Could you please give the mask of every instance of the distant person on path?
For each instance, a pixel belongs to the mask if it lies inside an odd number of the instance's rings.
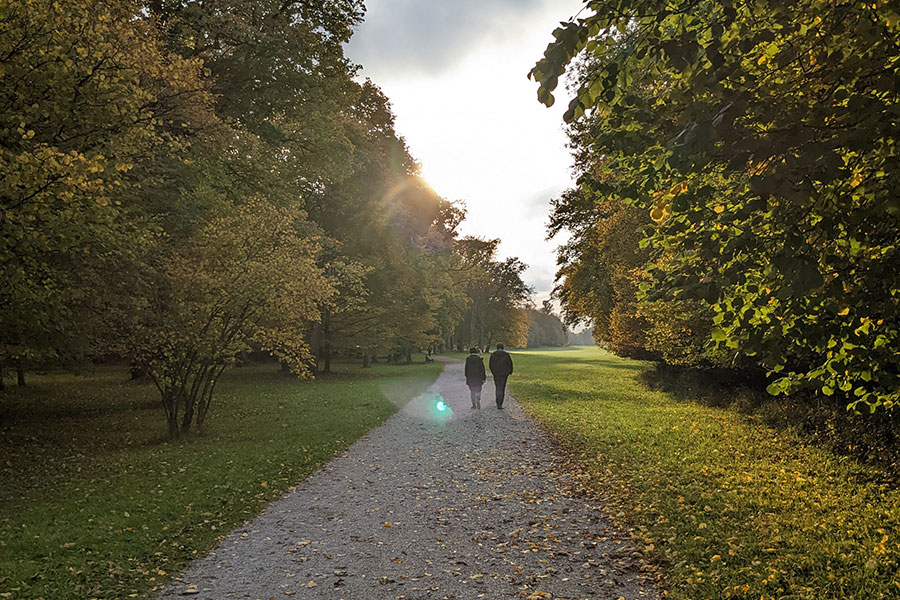
[[[510,355],[505,351],[502,343],[496,344],[496,350],[491,356],[489,360],[489,367],[494,379],[496,391],[496,404],[498,409],[502,409],[505,395],[505,390],[508,378],[513,372],[513,363]]]
[[[472,408],[477,409],[481,408],[480,400],[482,387],[486,379],[486,372],[482,357],[478,353],[478,348],[472,347],[465,363],[465,373],[466,381],[471,393]]]

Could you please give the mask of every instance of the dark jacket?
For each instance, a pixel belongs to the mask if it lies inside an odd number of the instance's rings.
[[[465,369],[465,373],[467,385],[472,386],[482,386],[486,379],[486,372],[482,358],[476,354],[471,354],[466,358]]]
[[[511,357],[505,350],[496,350],[491,356],[489,360],[489,367],[491,372],[495,378],[500,377],[507,377],[513,373],[513,365]]]

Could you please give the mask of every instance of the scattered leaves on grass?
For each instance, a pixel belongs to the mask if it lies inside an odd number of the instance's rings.
[[[896,597],[895,575],[900,569],[900,490],[885,485],[871,468],[808,446],[790,432],[778,433],[735,413],[682,401],[665,393],[644,388],[637,376],[645,366],[592,349],[517,354],[517,378],[511,381],[511,391],[538,421],[549,429],[576,466],[575,481],[588,482],[593,495],[602,501],[611,517],[630,531],[641,548],[661,566],[669,597],[681,600],[743,598],[814,600],[829,598],[861,600]]]

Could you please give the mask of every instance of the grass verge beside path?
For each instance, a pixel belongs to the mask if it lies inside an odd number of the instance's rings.
[[[680,599],[875,600],[900,597],[900,491],[881,484],[874,470],[806,444],[789,432],[776,432],[737,413],[683,401],[661,391],[651,391],[639,382],[646,363],[622,360],[595,348],[515,352],[516,374],[510,380],[510,390],[536,420],[555,434],[579,466],[591,473],[593,489],[603,497],[613,518],[632,531],[645,553],[662,563],[668,597]]]
[[[440,364],[397,366],[380,365],[364,370],[355,365],[338,374],[308,384],[281,374],[275,365],[232,369],[218,385],[207,433],[174,444],[160,441],[166,426],[155,388],[128,382],[126,369],[103,369],[85,376],[59,375],[33,376],[25,390],[11,390],[0,396],[0,599],[22,600],[84,598],[112,599],[142,597],[213,546],[218,539],[395,412],[398,404],[425,390],[440,373]]]

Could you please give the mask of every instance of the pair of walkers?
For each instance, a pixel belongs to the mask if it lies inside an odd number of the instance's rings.
[[[498,409],[502,409],[505,395],[505,390],[508,377],[513,373],[513,365],[511,357],[504,349],[503,344],[497,344],[496,351],[490,355],[489,368],[494,378],[496,393],[496,404]],[[465,368],[466,381],[471,393],[472,408],[481,409],[481,389],[486,380],[485,366],[477,348],[472,347],[466,361]]]

